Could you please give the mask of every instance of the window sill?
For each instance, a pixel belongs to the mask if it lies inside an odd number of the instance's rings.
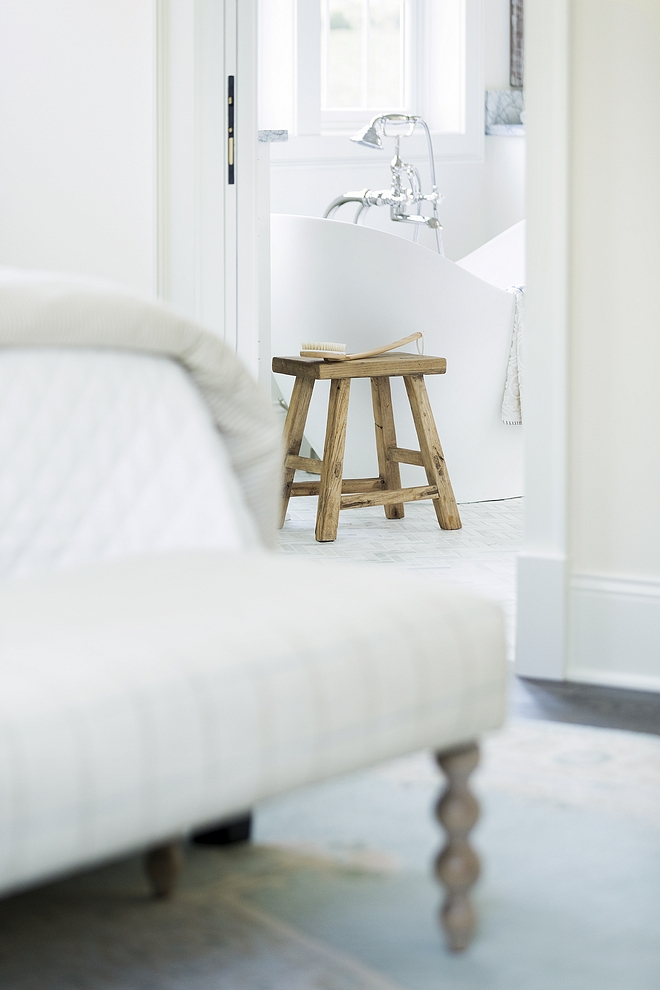
[[[284,129],[260,129],[258,132],[258,143],[280,143],[288,141],[288,130]]]
[[[290,137],[287,143],[278,144],[271,146],[271,164],[276,167],[309,166],[359,167],[363,166],[372,167],[380,161],[387,166],[394,150],[393,140],[385,139],[383,150],[373,150],[351,142],[350,137],[354,130],[343,134],[328,134]],[[479,133],[448,134],[450,133],[432,134],[435,162],[483,162],[484,145],[483,122],[481,126]],[[426,138],[421,132],[401,140],[401,154],[404,160],[414,163],[428,161]]]
[[[486,136],[502,136],[525,137],[525,124],[492,124],[486,126],[485,132]]]

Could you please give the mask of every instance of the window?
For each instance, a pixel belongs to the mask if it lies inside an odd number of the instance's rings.
[[[332,119],[332,115],[347,117],[346,111],[357,112],[362,119],[366,113],[384,110],[404,110],[409,107],[412,95],[407,73],[411,59],[409,50],[410,27],[406,0],[321,0],[321,107],[325,119]]]
[[[479,159],[483,153],[482,0],[260,0],[260,127],[287,127],[291,136],[289,144],[271,148],[273,159],[347,161],[364,153],[344,139],[379,112],[403,111],[422,116],[430,124],[438,159]],[[296,139],[318,137],[321,144]]]

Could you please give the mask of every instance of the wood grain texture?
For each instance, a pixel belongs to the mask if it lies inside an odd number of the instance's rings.
[[[144,855],[144,867],[154,896],[162,899],[172,897],[182,863],[182,856],[179,843],[173,841],[153,848]]]
[[[386,354],[364,359],[339,362],[327,362],[315,358],[293,357],[274,357],[272,363],[273,372],[299,377],[311,378],[315,380],[328,380],[348,378],[395,376],[418,373],[425,374],[444,374],[446,370],[446,358],[430,356],[404,353]]]
[[[291,468],[295,471],[298,470],[320,475],[322,472],[322,461],[315,458],[301,456],[289,454],[285,458],[285,468]]]
[[[437,486],[439,497],[433,501],[440,527],[447,530],[456,530],[462,527],[460,516],[449,477],[428,396],[423,375],[415,374],[403,378],[410,403],[425,470],[429,484]]]
[[[388,377],[371,378],[372,401],[379,473],[383,483],[383,487],[390,490],[401,489],[401,481],[399,465],[389,457],[390,448],[396,448],[396,435],[392,404],[390,382]],[[402,519],[405,513],[403,501],[394,503],[384,503],[385,516],[389,519]]]
[[[350,389],[350,377],[331,381],[323,461],[323,467],[320,481],[315,535],[318,542],[329,542],[336,540],[341,500],[343,463],[346,435],[346,429]]]
[[[290,496],[318,495],[316,538],[320,543],[336,540],[340,509],[382,505],[389,519],[403,518],[405,502],[432,498],[440,527],[449,530],[461,529],[461,522],[424,382],[424,374],[443,374],[447,368],[445,358],[402,353],[381,355],[355,361],[328,363],[311,358],[277,357],[272,360],[274,372],[295,375],[295,382],[284,430],[285,452],[281,520],[283,526]],[[379,470],[379,479],[342,479],[350,383],[354,377],[371,377],[372,399]],[[300,457],[300,450],[314,382],[322,377],[331,380],[323,460]],[[403,376],[420,445],[419,451],[397,447],[389,377]],[[402,489],[399,463],[419,464],[425,468],[428,485]],[[296,469],[320,474],[319,482],[293,482]]]
[[[422,338],[423,334],[419,332],[415,332],[388,344],[361,352],[347,353],[336,348],[302,347],[300,353],[300,357],[312,357],[335,361],[342,361],[362,359],[382,354],[396,349],[406,344]]]
[[[343,479],[341,488],[342,494],[347,493],[361,493],[377,491],[381,491],[383,487],[381,478],[368,478],[366,479]],[[291,489],[291,497],[300,496],[310,496],[319,494],[320,481],[310,481],[294,482]]]
[[[388,450],[388,458],[395,462],[415,465],[423,467],[424,463],[421,452],[408,449],[395,447]]]
[[[280,529],[284,523],[296,467],[286,466],[286,459],[290,456],[298,456],[301,447],[305,425],[314,385],[313,379],[297,377],[294,386],[284,426],[283,439],[285,457],[280,524]]]
[[[360,508],[372,506],[398,504],[402,502],[416,501],[437,498],[437,487],[432,485],[400,489],[392,491],[382,491],[371,494],[353,494],[341,496],[341,509]]]
[[[434,811],[446,834],[446,843],[435,861],[435,875],[447,892],[440,912],[441,924],[445,931],[449,950],[456,952],[465,950],[472,939],[476,925],[476,914],[470,899],[470,892],[480,873],[480,864],[478,856],[470,845],[468,837],[479,817],[479,804],[467,785],[469,778],[479,762],[479,750],[476,742],[464,746],[435,754],[437,762],[447,777],[447,783]]]

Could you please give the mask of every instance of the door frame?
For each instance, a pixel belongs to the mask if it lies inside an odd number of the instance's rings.
[[[257,162],[257,0],[154,0],[156,29],[156,84],[157,290],[159,295],[223,338],[257,376],[259,351],[258,310]],[[235,184],[228,181],[228,128],[227,77],[234,76],[234,138]]]
[[[569,217],[569,113],[570,19],[569,0],[527,0],[525,15],[527,142],[527,330],[525,346],[525,541],[518,565],[518,615],[516,671],[521,676],[555,680],[565,679],[567,654],[568,554],[567,494],[568,490],[568,449]]]

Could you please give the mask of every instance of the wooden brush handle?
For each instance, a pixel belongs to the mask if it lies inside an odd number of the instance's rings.
[[[410,342],[422,338],[423,334],[420,332],[416,332],[392,343],[367,351],[352,354],[338,353],[312,349],[305,349],[300,352],[301,356],[319,358],[331,362],[362,359],[378,355],[390,351]]]
[[[387,345],[367,351],[346,355],[345,360],[353,360],[365,358],[378,355],[390,351],[415,340],[419,339],[424,335],[420,332],[416,332]]]

